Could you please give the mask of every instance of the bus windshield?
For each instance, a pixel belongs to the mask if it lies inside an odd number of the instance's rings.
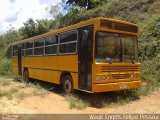
[[[133,62],[131,63],[137,62],[137,37],[135,36],[125,35],[114,33],[101,32],[97,32],[96,37],[96,62],[118,63],[119,62]]]

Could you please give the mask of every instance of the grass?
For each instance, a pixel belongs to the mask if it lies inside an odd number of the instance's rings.
[[[31,87],[39,90],[43,90],[45,88],[41,87],[38,83],[34,83],[30,82],[26,84],[27,87]]]
[[[0,79],[0,86],[7,86],[11,85],[12,80],[10,79]]]
[[[89,107],[101,108],[110,107],[114,106],[121,105],[128,103],[132,101],[138,100],[139,98],[139,96],[135,90],[128,90],[126,91],[118,91],[105,93],[93,94],[78,93],[77,95],[65,96],[66,100],[70,103],[69,104],[70,109],[79,109],[81,110],[86,108]]]
[[[77,96],[76,95],[73,95],[69,96],[65,96],[66,99],[69,103],[69,108],[72,109],[77,109],[81,110],[89,106],[88,102],[87,102],[83,100]]]
[[[2,90],[0,93],[0,97],[7,97],[8,99],[12,99],[14,94],[18,92],[20,90],[17,88],[11,88],[8,90]]]
[[[25,98],[33,96],[32,95],[32,93],[29,93],[21,92],[17,94],[16,97],[17,98],[21,100],[23,100]]]
[[[36,96],[44,97],[44,96],[48,94],[48,91],[47,91],[42,87],[38,84],[37,83],[35,84],[31,82],[27,83],[23,83],[26,85],[21,87],[23,88],[27,88],[27,87],[32,88],[33,88],[31,91],[27,92],[25,92],[25,89],[22,91],[24,92],[20,92],[20,93],[16,95],[16,98],[20,99],[21,100],[22,100],[27,97]]]
[[[21,84],[19,80],[17,80],[17,77],[13,75],[12,77],[13,77],[12,79],[7,77],[5,77],[3,76],[1,80],[0,78],[0,87],[1,85],[0,93],[0,97],[5,97],[9,99],[13,99],[13,97],[17,98],[21,100],[22,100],[27,97],[34,96],[39,96],[43,97],[48,94],[48,91],[47,91],[42,87],[38,84],[30,82],[28,83],[24,83],[22,82]],[[30,88],[33,90],[29,91],[25,91],[26,88]],[[18,85],[14,86],[16,84],[18,84],[17,83],[21,85],[16,86]],[[19,90],[20,88],[20,92]]]
[[[32,95],[35,96],[45,97],[48,93],[49,92],[45,90],[41,90],[35,89],[34,91],[33,89]]]
[[[28,97],[37,96],[39,96],[43,98],[47,93],[46,91],[40,91],[36,89],[32,90],[34,91],[26,92],[24,91],[17,94],[16,95],[15,97],[18,99],[22,100]]]

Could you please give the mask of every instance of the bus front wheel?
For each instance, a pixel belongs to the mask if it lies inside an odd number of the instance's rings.
[[[73,84],[72,77],[69,75],[67,75],[64,77],[63,88],[66,94],[72,94],[74,89],[73,88]]]
[[[29,75],[28,70],[25,70],[24,73],[23,77],[24,81],[24,82],[28,83],[29,81]]]

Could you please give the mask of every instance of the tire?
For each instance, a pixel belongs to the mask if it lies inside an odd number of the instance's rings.
[[[64,78],[63,87],[65,93],[68,94],[68,95],[73,93],[74,92],[73,85],[73,81],[71,76],[70,75],[66,75]]]
[[[28,83],[29,81],[29,75],[28,70],[25,70],[23,76],[24,82]]]

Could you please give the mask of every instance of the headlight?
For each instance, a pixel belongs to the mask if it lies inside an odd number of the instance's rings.
[[[102,80],[105,80],[106,78],[106,76],[104,74],[102,77]]]
[[[96,75],[96,80],[104,80],[108,79],[108,76],[104,75]]]
[[[131,78],[134,78],[134,76],[135,75],[131,74]]]
[[[107,78],[109,80],[112,78],[108,75]]]

